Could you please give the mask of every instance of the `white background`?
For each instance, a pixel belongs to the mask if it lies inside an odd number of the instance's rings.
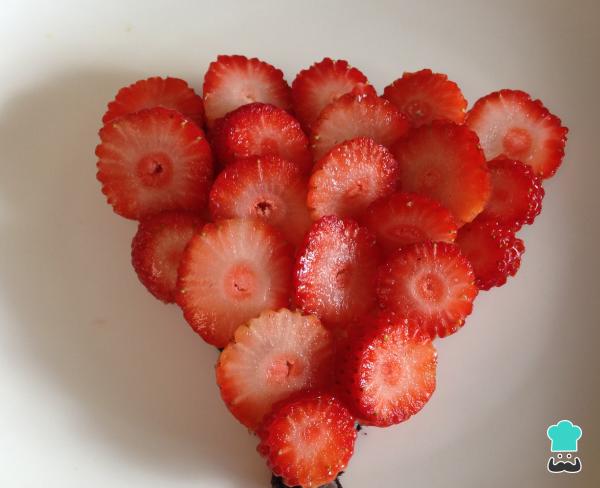
[[[305,2],[19,1],[1,0],[0,9],[0,484],[1,488],[267,487],[268,473],[254,450],[256,442],[229,415],[218,396],[213,370],[216,354],[187,327],[176,307],[157,303],[138,282],[130,266],[129,247],[136,225],[113,215],[96,182],[94,149],[102,112],[119,87],[151,75],[183,76],[199,90],[206,65],[219,53],[239,53],[261,57],[284,70],[290,82],[297,71],[326,56],[345,58],[364,71],[379,90],[406,70],[431,67],[457,80],[470,102],[497,88],[521,88],[542,99],[571,129],[565,163],[555,178],[547,182],[543,213],[532,227],[521,232],[528,248],[519,275],[503,288],[479,295],[474,313],[461,333],[439,342],[438,390],[423,412],[405,424],[386,430],[366,429],[344,479],[345,488],[410,487],[599,486],[599,276],[599,90],[600,3],[593,1],[414,2],[386,1]],[[545,471],[549,450],[546,426],[567,417],[583,428],[580,450],[584,470],[578,475],[551,475]]]

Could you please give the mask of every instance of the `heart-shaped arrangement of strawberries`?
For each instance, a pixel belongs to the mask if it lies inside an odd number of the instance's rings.
[[[258,448],[280,485],[316,487],[334,482],[353,454],[357,425],[384,427],[406,421],[423,407],[435,390],[437,358],[433,341],[461,329],[479,291],[502,285],[518,270],[525,245],[514,233],[538,216],[544,194],[542,180],[555,174],[563,158],[567,129],[541,103],[520,90],[500,90],[478,100],[470,110],[457,84],[427,69],[402,75],[378,96],[364,74],[344,61],[326,58],[298,74],[289,88],[281,71],[260,60],[237,56],[219,56],[205,74],[202,98],[181,79],[151,77],[120,90],[106,111],[96,152],[101,189],[117,214],[140,222],[132,244],[132,262],[140,280],[157,299],[179,304],[188,323],[206,342],[222,349],[215,371],[222,398],[235,418],[259,437]]]

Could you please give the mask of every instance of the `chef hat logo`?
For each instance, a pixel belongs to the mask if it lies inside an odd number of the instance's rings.
[[[582,429],[568,420],[561,420],[557,424],[549,426],[547,430],[547,435],[551,442],[551,452],[573,452],[577,451],[577,444],[582,435]]]

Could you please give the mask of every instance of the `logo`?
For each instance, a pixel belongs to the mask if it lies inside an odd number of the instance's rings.
[[[562,473],[569,473],[573,474],[581,471],[582,465],[580,458],[575,455],[578,449],[578,441],[582,436],[582,429],[569,420],[561,420],[556,424],[549,426],[546,432],[551,442],[551,448],[552,456],[549,458],[547,466],[548,471],[555,474]]]

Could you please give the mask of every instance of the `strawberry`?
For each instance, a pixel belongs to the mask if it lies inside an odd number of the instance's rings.
[[[293,396],[289,399],[275,406],[272,412],[265,420],[259,432],[260,442],[257,449],[262,456],[266,458],[268,466],[276,476],[280,476],[286,485],[307,488],[316,488],[334,481],[340,471],[345,469],[353,453],[356,434],[354,419],[345,406],[332,393],[304,392]]]
[[[435,121],[428,125],[413,129],[406,138],[398,142],[393,148],[393,152],[399,164],[399,187],[401,191],[419,193],[434,199],[450,210],[459,226],[474,219],[483,209],[489,197],[491,185],[486,162],[478,143],[477,135],[467,128],[451,122]]]
[[[472,312],[472,303],[478,292],[472,267],[466,257],[462,255],[457,245],[443,242],[426,242],[407,246],[398,250],[378,271],[377,296],[380,307],[395,313],[400,317],[415,321],[432,339],[436,336],[444,337],[457,331],[464,323],[465,318]]]
[[[428,334],[412,321],[398,318],[390,314],[383,315],[369,319],[352,331],[344,346],[338,353],[339,362],[336,375],[340,393],[346,404],[361,424],[385,427],[405,421],[420,410],[430,398],[436,388],[436,351]]]
[[[166,210],[182,210],[199,211],[205,207],[212,178],[213,166],[211,150],[202,130],[176,111],[158,107],[126,115],[104,125],[99,134],[102,142],[96,148],[96,154],[99,158],[97,178],[102,184],[102,191],[117,214],[130,219],[139,219]]]
[[[109,103],[107,112],[103,116],[102,122],[105,124],[119,117],[145,109],[157,107],[162,107],[178,111],[196,123],[201,128],[204,124],[204,114],[203,101],[185,81],[177,78],[170,78],[153,77],[138,81],[119,90],[114,100]]]
[[[363,222],[375,235],[380,246],[388,254],[400,247],[415,243],[427,241],[435,241],[454,242],[457,231],[457,226],[451,213],[436,201],[419,194],[399,192],[380,199],[371,204],[364,215]]]
[[[140,221],[137,232],[132,241],[132,264],[141,282],[155,297],[164,302],[169,303],[174,302],[178,268],[184,250],[193,235],[202,228],[204,221],[200,216],[184,211],[168,211],[148,217]]]
[[[224,169],[215,180],[209,198],[210,211],[213,219],[257,217],[280,229],[288,241],[295,245],[299,244],[310,225],[308,209],[306,205],[307,181],[296,165],[277,156],[257,156],[238,160]]]
[[[341,96],[349,92],[358,85],[368,83],[365,75],[357,69],[349,66],[348,62],[344,60],[333,60],[325,57],[323,60],[300,72],[296,77],[292,84],[291,90],[294,112],[304,127],[309,129],[324,108]]]
[[[332,356],[333,340],[331,332],[324,328],[315,316],[307,316],[285,309],[277,311],[263,311],[260,316],[237,328],[234,337],[221,354],[216,369],[216,375],[222,398],[234,416],[249,429],[255,430],[265,415],[269,413],[274,403],[283,400],[293,393],[308,388],[319,388],[330,383],[332,376]]]
[[[308,144],[308,140],[297,120],[283,110],[271,105],[260,103],[253,103],[241,107],[228,114],[216,127],[213,133],[213,146],[220,162],[224,165],[230,164],[237,159],[253,156],[277,155],[298,165],[303,171],[308,172],[312,165],[312,159]]]
[[[291,273],[293,264],[292,251],[280,233],[262,220],[244,219],[228,219],[205,225],[201,233],[194,236],[185,251],[180,265],[176,298],[189,324],[205,341],[218,347],[224,347],[231,339],[236,328],[266,309],[274,309],[288,306],[291,288]]]
[[[496,286],[501,286],[506,283],[508,276],[514,276],[520,267],[521,257],[525,250],[523,241],[515,236],[514,230],[502,226],[495,222],[480,222],[478,218],[477,221],[465,226],[459,230],[456,242],[463,254],[471,263],[475,274],[477,286],[484,291]]]
[[[478,100],[467,114],[466,124],[478,134],[485,156],[489,160],[501,155],[511,159],[515,159],[532,166],[534,173],[542,178],[548,178],[554,175],[563,159],[568,129],[563,127],[560,119],[548,111],[540,100],[532,100],[528,94],[522,91],[505,89],[490,94]]]
[[[343,217],[359,217],[370,203],[379,198],[387,195],[394,191],[397,181],[397,163],[391,153],[383,146],[378,144],[372,139],[361,137],[344,142],[336,146],[317,163],[310,178],[307,202],[313,218],[317,219],[326,215],[337,215]]]
[[[304,242],[298,252],[295,269],[295,302],[304,312],[315,314],[329,327],[340,326],[344,327],[370,310],[375,301],[374,289],[376,269],[379,262],[379,252],[373,235],[365,228],[361,227],[352,219],[342,219],[335,216],[326,216],[315,222],[307,234]]]
[[[286,110],[291,109],[291,101],[290,88],[285,80],[282,71],[267,63],[256,58],[249,58],[239,55],[220,55],[210,65],[205,75],[203,89],[205,110],[208,126],[212,127],[215,121],[241,106],[255,102],[268,103]]]
[[[419,127],[435,120],[448,120],[460,124],[464,119],[467,102],[457,84],[449,80],[445,74],[435,73],[428,69],[424,69],[413,73],[404,73],[402,77],[396,80],[384,89],[384,97],[394,104],[408,119],[412,127]]]
[[[348,93],[342,96],[324,108],[312,126],[311,143],[314,156],[316,160],[321,158],[336,145],[347,140],[362,136],[371,138],[386,147],[390,147],[407,132],[409,125],[406,119],[393,104],[386,100],[377,96],[374,89],[370,86],[358,86]]]
[[[541,212],[544,193],[541,177],[536,176],[531,167],[519,161],[502,158],[498,158],[488,162],[492,184],[492,190],[490,198],[482,213],[478,216],[477,220],[484,220],[495,221],[504,226],[518,230],[524,224],[532,224],[536,217]]]

